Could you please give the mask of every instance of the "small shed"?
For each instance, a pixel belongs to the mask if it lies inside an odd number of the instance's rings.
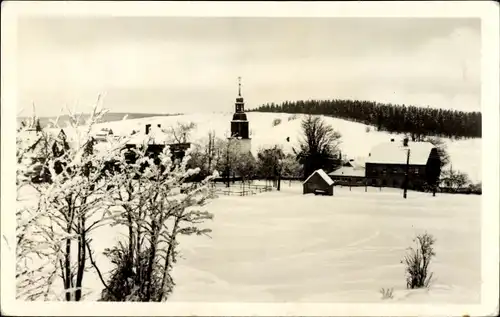
[[[321,194],[326,195],[333,196],[333,190],[334,182],[322,169],[318,169],[311,174],[303,183],[303,194],[313,193],[316,194]]]

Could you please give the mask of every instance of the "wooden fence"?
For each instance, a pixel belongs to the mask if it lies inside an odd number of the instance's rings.
[[[240,183],[241,184],[235,184],[229,187],[224,184],[219,183],[219,184],[213,182],[211,184],[211,188],[215,194],[216,193],[228,196],[245,196],[254,195],[260,193],[272,191],[274,189],[270,186],[262,185],[244,184]]]

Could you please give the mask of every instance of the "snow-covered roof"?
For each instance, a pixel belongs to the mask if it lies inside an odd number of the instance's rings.
[[[317,174],[322,178],[323,178],[328,185],[331,185],[335,182],[321,169],[317,169],[319,170],[314,171],[303,183],[309,182],[308,181],[313,175]]]
[[[365,168],[363,167],[354,167],[344,166],[328,174],[330,176],[347,176],[360,177],[364,177],[365,175]]]
[[[434,147],[434,145],[428,142],[408,142],[408,146],[405,147],[402,142],[394,142],[382,143],[374,147],[371,151],[365,163],[388,164],[406,164],[407,158],[407,151],[410,150],[410,155],[409,164],[420,165],[426,165],[431,151]]]
[[[151,129],[148,134],[143,133],[139,133],[132,135],[132,136],[128,143],[131,144],[145,144],[143,143],[152,144],[168,144],[169,140],[168,135],[159,128],[157,127],[151,127]]]

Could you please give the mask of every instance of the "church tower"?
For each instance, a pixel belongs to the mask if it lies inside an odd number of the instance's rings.
[[[239,82],[238,85],[238,96],[235,103],[235,112],[232,119],[231,124],[231,136],[240,139],[249,139],[249,123],[246,115],[244,111],[244,99],[241,95],[241,77],[238,77]]]
[[[244,111],[244,99],[241,94],[241,77],[238,77],[238,96],[235,103],[235,113],[233,114],[233,118],[231,122],[231,138],[237,139],[241,145],[241,149],[244,151],[250,151],[249,125],[246,115]]]

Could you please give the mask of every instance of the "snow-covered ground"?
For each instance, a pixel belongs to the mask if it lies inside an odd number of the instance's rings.
[[[194,141],[206,138],[208,131],[213,130],[218,137],[230,136],[230,123],[233,113],[228,111],[227,113],[199,113],[176,116],[153,117],[103,123],[95,126],[96,132],[104,127],[111,128],[115,134],[125,135],[131,133],[134,129],[143,132],[147,122],[155,126],[160,123],[163,127],[173,126],[177,122],[193,122],[198,125],[191,138]],[[301,136],[301,119],[303,115],[297,115],[295,120],[289,120],[294,115],[283,113],[265,113],[251,112],[247,114],[252,141],[252,150],[255,154],[262,146],[281,144],[286,152],[291,150]],[[366,157],[372,148],[379,143],[386,142],[393,138],[399,139],[402,137],[384,132],[379,132],[370,127],[371,132],[366,132],[366,125],[345,120],[329,117],[323,117],[327,123],[331,125],[342,134],[341,152],[351,158]],[[474,139],[455,141],[444,139],[450,156],[453,168],[467,173],[473,182],[481,181],[481,156],[482,146],[481,139]],[[274,127],[272,123],[275,118],[281,119],[281,123]],[[287,137],[291,139],[287,142]]]
[[[440,194],[435,197],[429,194],[409,191],[407,200],[403,199],[401,190],[384,188],[362,188],[335,187],[334,196],[303,195],[300,182],[282,183],[282,190],[257,194],[252,196],[221,196],[208,204],[208,209],[216,217],[203,225],[212,229],[211,237],[180,237],[180,258],[173,271],[176,286],[169,300],[176,302],[331,302],[381,302],[380,288],[394,288],[394,301],[409,303],[479,303],[481,286],[481,196]],[[431,265],[435,278],[429,290],[406,290],[404,265],[400,262],[415,235],[426,231],[436,237],[436,257]],[[125,231],[115,227],[102,227],[92,233],[94,257],[102,272],[107,272],[113,267],[102,252],[124,238]],[[85,300],[98,300],[103,287],[95,271],[90,268],[84,279]],[[27,191],[22,199],[23,203],[34,202],[34,191]],[[54,287],[61,283],[58,278]]]
[[[402,199],[402,191],[394,189],[358,188],[335,187],[335,197],[302,195],[300,184],[284,182],[281,192],[269,192],[246,197],[232,196],[221,196],[209,204],[209,211],[215,214],[215,219],[205,224],[213,230],[211,237],[181,237],[180,242],[181,257],[172,272],[177,285],[168,301],[243,302],[373,302],[381,300],[380,288],[394,288],[394,301],[436,303],[478,303],[480,299],[481,275],[481,238],[480,234],[481,196],[438,194],[435,198],[428,194],[409,191],[407,200]],[[406,290],[404,265],[400,263],[414,236],[426,231],[436,237],[436,257],[431,267],[436,279],[429,290]],[[96,260],[103,271],[111,269],[109,262],[100,252],[122,238],[115,228],[103,228],[93,234]],[[85,278],[85,288],[93,291],[86,300],[97,300],[103,287],[92,269]]]
[[[470,303],[479,301],[481,280],[480,226],[481,196],[443,195],[432,196],[428,194],[409,192],[408,199],[404,201],[401,190],[368,188],[368,193],[362,188],[335,188],[335,197],[307,195],[301,195],[301,186],[284,184],[282,192],[274,192],[245,197],[221,197],[211,203],[210,209],[215,215],[215,220],[208,224],[213,230],[212,239],[193,237],[184,238],[181,243],[184,259],[177,264],[174,273],[177,285],[170,300],[175,301],[342,302],[363,302],[380,301],[380,288],[394,288],[394,300],[414,302]],[[436,278],[430,290],[407,291],[405,286],[404,265],[400,263],[415,234],[426,232],[436,237],[436,257],[432,267]]]

